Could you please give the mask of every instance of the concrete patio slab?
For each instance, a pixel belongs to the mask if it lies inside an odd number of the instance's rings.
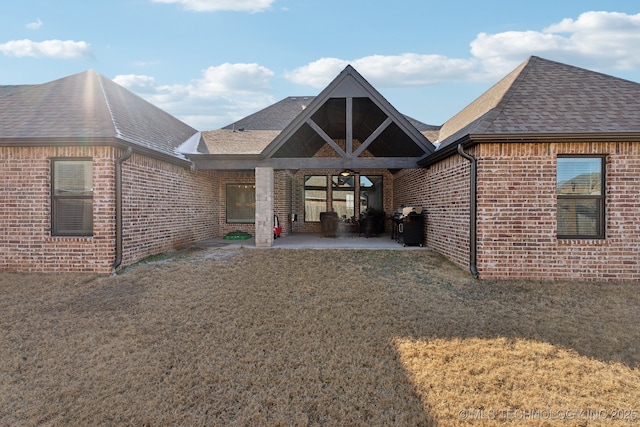
[[[272,247],[286,249],[361,249],[378,250],[382,249],[387,250],[423,250],[427,248],[416,246],[404,246],[396,241],[395,239],[391,239],[389,234],[381,235],[377,237],[340,236],[336,237],[323,237],[318,233],[293,233],[276,239],[275,239]],[[203,248],[209,247],[242,248],[255,248],[255,237],[244,240],[226,240],[222,238],[211,239],[197,243],[191,246]]]

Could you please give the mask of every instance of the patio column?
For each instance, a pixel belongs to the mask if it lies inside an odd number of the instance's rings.
[[[255,218],[255,243],[256,247],[271,247],[273,244],[273,236],[274,196],[274,170],[270,167],[256,167],[255,172],[256,193]]]

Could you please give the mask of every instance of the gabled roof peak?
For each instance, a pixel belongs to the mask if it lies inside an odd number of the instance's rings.
[[[350,65],[347,65],[331,83],[317,96],[308,105],[264,150],[262,154],[266,157],[303,157],[312,155],[325,143],[333,147],[341,157],[350,158],[359,156],[364,148],[374,140],[382,140],[387,127],[393,126],[395,135],[404,134],[411,142],[412,147],[395,147],[400,155],[411,156],[417,152],[428,153],[434,150],[433,145],[371,85]],[[372,121],[366,124],[364,120],[374,120],[371,115],[363,114],[359,121],[352,120],[354,112],[358,107],[372,111],[382,118],[381,122]],[[351,100],[356,99],[369,101],[359,101],[358,106],[331,101],[340,99]],[[335,143],[336,139],[346,139],[346,147],[344,152]],[[358,149],[352,148],[352,139],[358,139],[362,146]],[[388,152],[392,142],[388,140],[384,151]],[[320,119],[317,114],[327,119],[322,123],[317,123]],[[331,119],[325,116],[331,113]],[[362,131],[358,136],[358,129]]]

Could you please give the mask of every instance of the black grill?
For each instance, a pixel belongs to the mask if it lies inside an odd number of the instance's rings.
[[[396,239],[398,243],[403,244],[403,246],[423,246],[424,232],[424,217],[420,209],[414,208],[403,208],[403,209],[395,212],[391,219],[393,222],[392,239]]]

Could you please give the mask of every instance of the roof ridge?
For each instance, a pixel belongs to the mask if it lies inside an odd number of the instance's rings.
[[[524,65],[512,82],[506,89],[500,100],[492,110],[494,111],[494,114],[484,114],[490,119],[483,122],[481,126],[476,129],[479,131],[484,131],[488,129],[500,115],[516,93],[518,88],[522,85],[528,75],[531,71],[537,61],[542,59],[536,56],[531,56],[523,62]],[[513,71],[517,70],[518,67]]]
[[[443,124],[440,133],[439,141],[442,142],[473,123],[480,125],[481,121],[477,120],[482,117],[487,117],[487,113],[499,106],[503,99],[522,72],[534,57],[529,57],[478,97],[457,113]]]
[[[94,70],[89,69],[91,70],[87,70],[87,73],[91,73],[92,76],[97,80],[107,109],[111,118],[111,123],[114,129],[115,135],[118,138],[122,138],[122,134],[116,122],[115,116],[108,96],[105,89],[102,79],[102,75]]]

